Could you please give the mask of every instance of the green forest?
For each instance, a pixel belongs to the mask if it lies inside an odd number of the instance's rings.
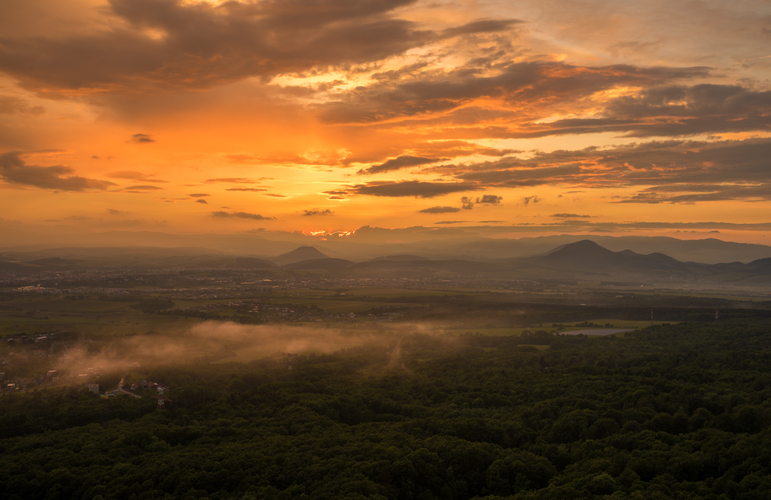
[[[387,341],[328,354],[299,355],[288,364],[286,357],[273,357],[251,362],[165,366],[127,376],[127,382],[152,377],[169,385],[167,409],[157,409],[157,399],[120,396],[104,399],[81,388],[44,388],[0,397],[0,497],[11,499],[291,499],[562,499],[587,498],[760,500],[771,498],[771,324],[767,319],[739,319],[654,326],[618,337],[565,336],[539,332],[521,337],[497,337],[469,334],[458,337],[415,333]]]

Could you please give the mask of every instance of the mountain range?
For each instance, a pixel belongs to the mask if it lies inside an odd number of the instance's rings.
[[[690,283],[713,283],[756,287],[771,284],[771,256],[746,262],[734,261],[715,264],[680,260],[660,252],[641,253],[628,249],[614,251],[590,240],[565,243],[534,255],[499,258],[469,257],[460,258],[432,257],[416,254],[387,254],[365,260],[354,261],[311,246],[304,246],[270,257],[227,256],[198,249],[180,249],[180,255],[175,255],[172,249],[161,249],[155,253],[150,249],[144,249],[136,254],[130,249],[81,249],[62,249],[56,257],[45,256],[56,250],[0,255],[0,271],[58,271],[72,268],[99,267],[119,264],[123,266],[258,270],[274,273],[294,275],[307,273],[355,278],[414,278],[469,277],[522,280],[559,280],[685,284]]]

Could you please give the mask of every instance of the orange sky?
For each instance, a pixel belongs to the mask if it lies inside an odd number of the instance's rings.
[[[707,237],[762,243],[771,237],[771,4],[764,1],[533,1],[289,0],[228,2],[168,0],[30,0],[5,3],[0,21],[0,232],[21,229],[44,234],[113,231],[158,231],[176,233],[268,231],[353,231],[360,227],[468,227],[488,236],[513,237],[569,232]]]

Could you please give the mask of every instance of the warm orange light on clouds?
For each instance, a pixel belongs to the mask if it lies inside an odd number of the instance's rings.
[[[31,0],[4,3],[0,34],[0,230],[23,243],[25,234],[97,233],[111,231],[183,233],[298,232],[345,239],[362,226],[389,228],[426,227],[466,228],[464,234],[503,237],[571,232],[702,237],[708,235],[762,243],[771,231],[771,89],[771,5],[767,2],[589,0],[585,1],[247,0],[236,2],[166,0]]]

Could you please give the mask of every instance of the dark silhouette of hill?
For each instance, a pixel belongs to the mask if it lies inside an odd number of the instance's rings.
[[[304,261],[329,258],[328,256],[311,246],[301,246],[293,250],[271,259],[274,263],[280,266]]]
[[[756,274],[771,274],[771,258],[765,258],[756,260],[746,265],[746,270],[747,270]]]
[[[529,259],[534,263],[547,268],[576,272],[602,272],[606,273],[617,272],[657,273],[664,272],[687,272],[689,268],[686,264],[666,255],[659,253],[644,255],[628,250],[614,252],[605,248],[590,240],[584,240],[562,246],[545,255]]]
[[[613,252],[629,249],[639,254],[661,253],[683,262],[697,262],[711,264],[739,261],[747,263],[759,259],[771,257],[771,247],[763,245],[725,241],[712,238],[696,240],[681,240],[669,237],[651,237],[629,236],[618,237],[606,236],[592,236],[590,240]],[[586,235],[556,235],[544,237],[513,239],[485,239],[453,245],[446,243],[442,246],[444,252],[458,252],[468,255],[474,255],[480,258],[518,258],[529,257],[546,253],[555,248],[588,239]]]

